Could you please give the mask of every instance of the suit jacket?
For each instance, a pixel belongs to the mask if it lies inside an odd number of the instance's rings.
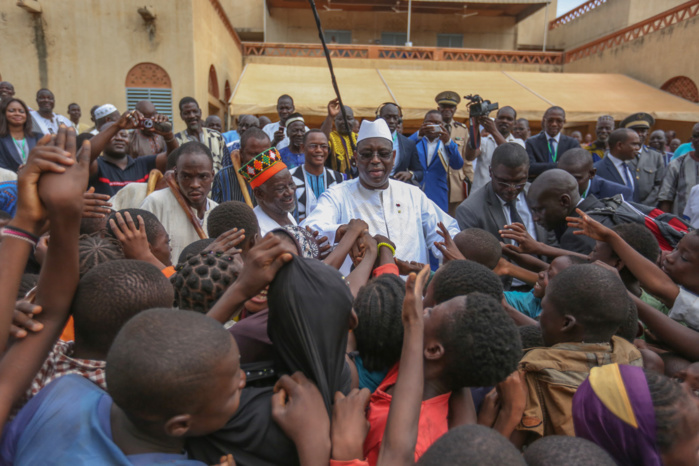
[[[526,139],[525,145],[530,161],[530,165],[529,174],[530,178],[535,177],[547,170],[557,167],[557,164],[549,157],[548,140],[547,134],[543,131],[537,135]],[[557,154],[560,155],[570,149],[580,147],[578,141],[561,133],[557,149]]]
[[[634,177],[634,186],[633,201],[646,205],[654,207],[657,203],[660,188],[664,174],[665,168],[662,154],[654,150],[644,147],[641,152],[635,159],[628,162],[629,167],[631,172]],[[609,157],[605,157],[594,165],[597,170],[597,175],[612,182],[625,185],[625,181],[620,174]]]
[[[582,254],[589,254],[594,248],[596,241],[587,236],[574,234],[575,229],[568,227],[566,222],[564,221],[559,228],[555,228],[554,232],[561,248],[570,251],[576,252]],[[594,209],[604,207],[604,205],[593,195],[589,195],[576,207],[587,213]],[[589,215],[594,219],[606,226],[611,227],[615,225],[610,216]],[[572,217],[580,217],[574,209],[569,215]]]
[[[437,146],[437,150],[429,164],[427,160],[428,142],[427,138],[423,137],[417,144],[417,150],[420,162],[424,170],[424,175],[422,184],[422,188],[428,198],[440,207],[444,212],[448,212],[449,208],[449,189],[448,168],[459,169],[463,168],[463,159],[460,154],[457,144],[450,140],[446,145],[440,140]],[[448,167],[443,166],[445,161]],[[443,157],[440,157],[440,152]]]
[[[595,176],[590,181],[588,193],[594,195],[597,199],[613,197],[618,194],[623,195],[624,199],[631,201],[633,198],[634,193],[631,188],[617,182],[611,181],[599,176]]]
[[[16,172],[21,164],[23,163],[21,156],[15,144],[12,137],[9,133],[7,136],[0,138],[0,168],[4,168]],[[37,141],[43,136],[37,133],[33,133],[26,137],[27,153],[35,146]]]
[[[395,172],[406,171],[412,171],[414,176],[412,180],[418,185],[422,182],[424,175],[424,170],[422,165],[420,162],[415,142],[403,135],[399,133],[397,135],[397,141],[399,148],[400,157],[395,168]]]
[[[506,223],[506,218],[502,208],[501,202],[493,190],[491,181],[481,188],[475,191],[456,208],[456,219],[461,230],[469,228],[479,228],[487,231],[493,234],[500,242],[512,243],[512,240],[506,240],[501,237],[499,232]],[[541,242],[549,243],[547,230],[535,223],[536,232],[529,232],[534,238]]]

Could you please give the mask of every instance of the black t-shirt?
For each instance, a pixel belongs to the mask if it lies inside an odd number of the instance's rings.
[[[150,171],[156,168],[156,155],[151,155],[147,156],[141,156],[136,159],[127,156],[128,163],[125,170],[111,163],[101,156],[97,158],[98,167],[98,172],[90,179],[89,186],[95,186],[95,193],[105,194],[113,196],[122,188],[130,183],[137,182],[147,182],[148,180]]]

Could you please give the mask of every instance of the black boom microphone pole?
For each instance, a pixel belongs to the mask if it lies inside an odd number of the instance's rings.
[[[328,66],[335,94],[339,102],[341,114],[345,124],[350,133],[349,141],[351,146],[352,152],[356,154],[356,148],[352,136],[352,128],[349,126],[347,117],[335,76],[329,50],[327,46],[322,28],[321,21],[314,0],[309,0],[314,16],[319,36],[324,52]],[[348,169],[350,165],[348,162]]]

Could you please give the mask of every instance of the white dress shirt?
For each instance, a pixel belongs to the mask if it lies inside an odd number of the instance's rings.
[[[491,134],[481,139],[480,155],[473,161],[474,173],[474,180],[471,188],[471,192],[475,192],[478,189],[486,185],[491,179],[489,171],[494,150],[499,146]],[[509,135],[504,139],[509,143],[516,143],[525,148],[525,142],[509,133]]]
[[[634,189],[634,178],[627,164],[623,161],[619,159],[608,153],[606,157],[608,157],[613,163],[625,185],[629,186],[632,189]],[[627,183],[630,181],[630,185]]]

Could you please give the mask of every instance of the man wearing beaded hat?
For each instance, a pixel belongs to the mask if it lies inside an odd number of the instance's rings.
[[[260,235],[264,236],[268,232],[286,225],[296,225],[296,221],[291,214],[296,207],[295,192],[296,186],[288,169],[282,160],[279,151],[275,148],[269,148],[255,157],[240,168],[239,172],[250,184],[258,204],[253,210],[257,217],[260,229]]]
[[[459,232],[458,225],[455,220],[440,209],[416,186],[389,179],[395,158],[391,133],[385,121],[378,118],[375,122],[363,121],[358,134],[357,157],[358,178],[332,186],[321,195],[315,209],[301,224],[318,231],[332,243],[338,242],[344,233],[350,220],[357,218],[367,222],[370,235],[380,234],[388,237],[396,246],[396,256],[404,260],[426,263],[430,260],[428,250],[437,258],[441,258],[441,253],[434,245],[434,241],[442,241],[437,232],[437,224],[442,221],[452,236]],[[346,271],[347,263],[341,270]]]
[[[658,202],[658,197],[665,171],[664,155],[659,152],[645,145],[646,139],[650,129],[655,123],[654,119],[649,113],[639,112],[626,117],[620,124],[620,128],[626,128],[635,131],[639,136],[641,147],[640,152],[631,160],[627,162],[634,177],[635,193],[634,197],[637,202],[649,206],[655,207]]]
[[[438,94],[435,98],[439,110],[441,114],[444,125],[452,141],[458,146],[459,152],[464,162],[462,169],[453,169],[450,167],[448,171],[449,193],[449,213],[453,216],[456,209],[466,197],[466,191],[464,183],[469,184],[469,190],[474,177],[474,170],[472,161],[466,160],[466,144],[468,140],[468,127],[464,124],[453,119],[454,114],[461,99],[458,93],[451,91],[445,91]]]
[[[614,131],[614,118],[609,115],[603,115],[598,118],[596,125],[596,140],[585,148],[592,156],[594,164],[603,158],[604,158],[609,149],[608,144],[609,137],[612,131]]]

